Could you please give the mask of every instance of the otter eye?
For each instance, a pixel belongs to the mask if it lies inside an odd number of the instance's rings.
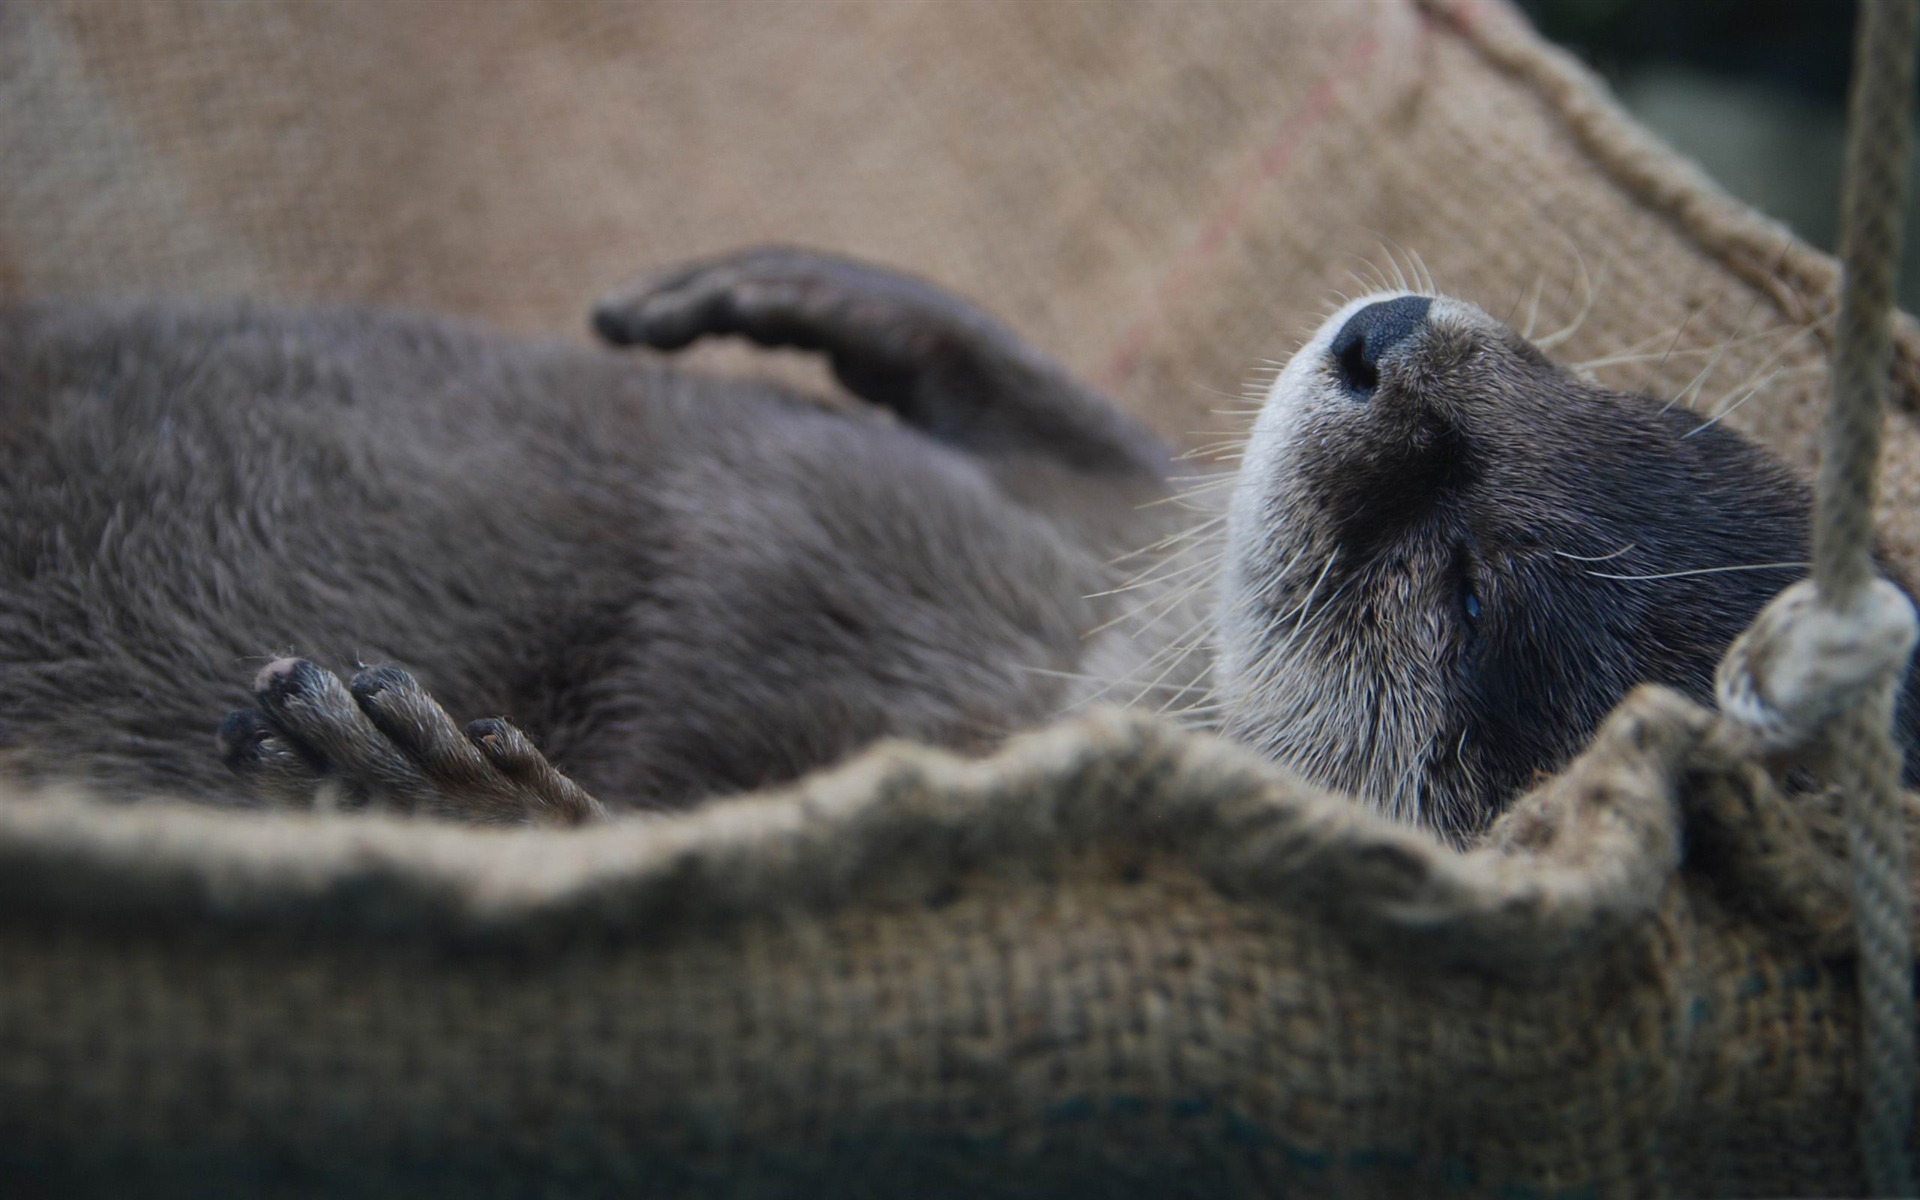
[[[1453,568],[1458,594],[1460,609],[1469,625],[1477,625],[1482,615],[1482,603],[1476,588],[1474,565],[1471,553],[1466,547],[1456,548]]]

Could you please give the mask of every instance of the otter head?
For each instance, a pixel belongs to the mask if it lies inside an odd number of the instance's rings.
[[[1714,669],[1725,648],[1775,592],[1803,574],[1807,556],[1809,492],[1766,453],[1685,408],[1606,390],[1555,365],[1533,344],[1470,304],[1442,297],[1387,292],[1353,301],[1327,321],[1278,376],[1251,433],[1229,511],[1216,666],[1224,731],[1304,773],[1459,841],[1473,835],[1534,777],[1560,767],[1635,683],[1658,681],[1709,701]]]

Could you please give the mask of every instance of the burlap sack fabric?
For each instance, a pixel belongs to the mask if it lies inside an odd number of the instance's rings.
[[[33,798],[0,803],[0,1163],[11,1194],[689,1193],[1719,1195],[1857,1192],[1855,1026],[1840,858],[1825,807],[1785,801],[1728,755],[1712,719],[1661,693],[1623,710],[1587,760],[1522,806],[1486,849],[1461,858],[1219,745],[1138,717],[1102,715],[1044,733],[984,765],[895,748],[785,794],[613,831],[518,834]],[[911,266],[978,298],[1182,441],[1222,422],[1250,367],[1283,355],[1352,278],[1419,256],[1440,285],[1540,333],[1572,325],[1556,352],[1615,384],[1683,396],[1808,464],[1822,391],[1832,263],[1731,202],[1625,121],[1587,79],[1501,8],[1481,3],[1034,5],[18,4],[0,6],[0,290],[222,292],[425,307],[572,337],[594,292],[641,268],[756,239],[796,240]],[[1920,564],[1915,339],[1904,329],[1882,525],[1899,560]]]

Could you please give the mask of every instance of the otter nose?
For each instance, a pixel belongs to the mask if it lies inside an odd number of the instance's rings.
[[[1347,320],[1329,346],[1329,353],[1341,383],[1354,399],[1364,401],[1372,395],[1379,383],[1379,363],[1390,349],[1421,328],[1431,306],[1431,297],[1404,296],[1395,299],[1377,302],[1360,309]]]

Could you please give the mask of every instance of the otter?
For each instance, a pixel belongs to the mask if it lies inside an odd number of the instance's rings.
[[[610,340],[673,347],[718,332],[818,350],[868,410],[836,411],[774,386],[674,371],[607,351],[510,339],[430,318],[362,311],[290,311],[249,304],[30,305],[0,318],[0,756],[28,780],[71,779],[112,794],[196,796],[234,804],[342,802],[497,821],[582,819],[612,808],[668,809],[785,780],[888,735],[978,750],[1070,703],[1086,630],[1104,620],[1108,560],[1127,546],[1169,471],[1161,441],[970,305],[906,276],[823,256],[776,248],[655,275],[600,308],[596,326]],[[446,711],[512,716],[467,730]]]
[[[707,377],[590,348],[528,342],[417,315],[176,304],[33,305],[0,315],[0,493],[9,516],[0,563],[0,762],[19,779],[74,779],[117,795],[185,795],[234,804],[369,806],[492,822],[586,821],[622,811],[671,809],[791,779],[890,735],[977,751],[1090,698],[1206,690],[1205,724],[1455,842],[1478,832],[1529,779],[1562,763],[1633,683],[1668,682],[1705,700],[1720,653],[1806,556],[1808,494],[1782,466],[1722,427],[1578,380],[1499,323],[1460,301],[1393,292],[1356,300],[1327,322],[1283,371],[1255,425],[1230,503],[1209,647],[1167,655],[1169,622],[1127,618],[1172,551],[1169,451],[1153,433],[974,306],[919,279],[824,254],[762,248],[648,276],[598,306],[593,325],[606,342],[668,351],[723,334],[821,353],[862,408],[837,410],[770,384]],[[450,714],[507,713],[461,725]]]

